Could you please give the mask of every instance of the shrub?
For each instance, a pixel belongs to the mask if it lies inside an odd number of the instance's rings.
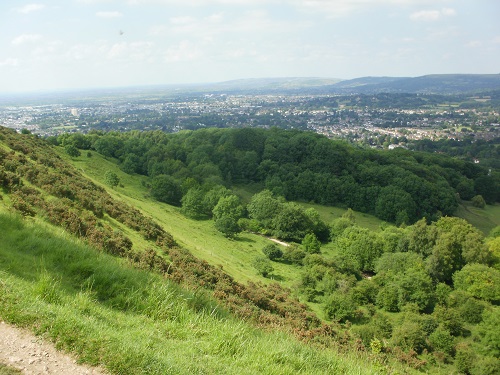
[[[265,256],[271,260],[275,260],[282,257],[283,253],[279,247],[273,244],[267,244],[262,250],[262,251]]]
[[[471,201],[473,206],[479,208],[484,208],[486,205],[486,203],[484,199],[481,195],[477,195],[473,197]]]
[[[299,265],[303,265],[302,264],[304,257],[305,259],[306,253],[295,245],[291,245],[286,248],[283,255],[283,259],[288,262]]]
[[[304,249],[307,253],[314,254],[320,253],[321,243],[317,238],[315,234],[311,233],[309,233],[303,238],[302,243],[302,245]]]
[[[388,284],[381,289],[377,295],[376,299],[376,303],[379,307],[384,309],[390,312],[399,312],[399,306],[398,302],[399,298],[399,288],[394,284]]]
[[[262,276],[266,277],[271,273],[275,270],[274,269],[269,259],[263,256],[258,256],[260,257],[257,257],[253,260],[252,265]]]
[[[326,315],[329,319],[334,320],[340,322],[344,322],[347,320],[352,320],[355,318],[356,306],[349,295],[336,292],[328,296],[324,304],[324,311]]]
[[[429,341],[435,351],[440,351],[445,353],[451,355],[453,354],[454,346],[454,339],[450,332],[446,329],[441,326],[439,326],[436,330],[429,335]]]
[[[417,352],[417,353],[421,353],[426,346],[425,337],[425,333],[422,328],[418,322],[410,321],[407,320],[402,324],[394,329],[392,337],[392,341],[393,345],[398,346],[404,350],[408,351],[413,350]]]

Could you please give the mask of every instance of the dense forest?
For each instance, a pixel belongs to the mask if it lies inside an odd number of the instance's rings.
[[[339,205],[363,212],[373,214],[386,221],[398,224],[411,224],[424,217],[431,222],[442,216],[452,215],[457,206],[457,199],[470,200],[479,194],[489,205],[500,200],[500,174],[469,162],[455,159],[441,155],[402,150],[382,151],[362,149],[309,132],[287,131],[274,128],[269,130],[246,129],[205,129],[168,134],[159,131],[145,132],[92,132],[87,135],[77,134],[65,134],[51,140],[71,149],[93,149],[105,156],[119,159],[122,170],[128,173],[138,173],[151,177],[153,195],[161,195],[161,186],[169,185],[169,192],[162,200],[178,206],[182,197],[187,191],[190,183],[206,186],[257,183],[288,200],[310,201],[325,205]]]
[[[345,350],[372,353],[385,371],[383,358],[392,358],[423,371],[442,370],[474,375],[498,373],[500,349],[499,325],[500,281],[500,228],[495,228],[488,237],[463,219],[451,217],[460,199],[492,204],[499,201],[499,175],[475,164],[443,155],[403,150],[381,151],[361,149],[311,133],[297,131],[242,129],[208,129],[170,134],[151,132],[65,134],[48,140],[73,158],[91,158],[95,151],[117,163],[125,173],[149,176],[143,187],[153,199],[176,206],[182,214],[195,219],[210,219],[221,234],[237,241],[241,231],[275,236],[288,242],[287,248],[271,244],[261,249],[262,255],[254,259],[252,266],[263,277],[269,276],[278,262],[287,265],[301,274],[294,292],[276,284],[240,284],[219,268],[197,259],[186,250],[179,248],[174,238],[139,210],[113,199],[104,188],[89,181],[61,158],[42,140],[33,135],[1,130],[0,139],[7,147],[0,149],[0,185],[11,208],[25,216],[40,216],[106,252],[124,257],[136,266],[158,272],[175,281],[206,290],[232,313],[268,328],[285,328],[314,345],[339,346]],[[348,207],[375,215],[398,226],[386,224],[377,232],[358,226],[351,210],[330,223],[325,223],[314,208],[305,209],[293,200]],[[147,249],[135,247],[125,231],[112,228],[107,217],[136,232],[151,245]],[[259,190],[246,203],[232,191],[234,185],[259,185]],[[112,188],[121,182],[108,172],[104,181]],[[318,317],[294,297],[319,307]]]

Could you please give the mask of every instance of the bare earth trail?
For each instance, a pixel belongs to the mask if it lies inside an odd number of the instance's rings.
[[[19,369],[23,374],[32,375],[46,374],[61,375],[102,375],[108,374],[101,369],[99,369],[77,364],[75,359],[55,349],[54,345],[38,337],[27,331],[7,324],[0,320],[0,362],[11,367]]]

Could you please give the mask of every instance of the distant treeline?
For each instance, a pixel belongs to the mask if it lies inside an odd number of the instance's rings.
[[[463,158],[466,159],[476,159],[484,166],[491,167],[500,170],[500,138],[495,138],[490,140],[474,139],[474,137],[468,136],[463,140],[443,139],[435,141],[427,139],[412,141],[409,147],[414,150],[429,152],[437,152],[444,153],[450,156]]]
[[[50,140],[66,147],[81,149],[93,149],[105,156],[117,158],[124,172],[142,174],[154,178],[160,175],[168,175],[182,184],[187,179],[194,179],[199,183],[229,186],[238,183],[260,183],[275,194],[283,196],[288,200],[312,201],[326,205],[336,205],[375,215],[381,219],[399,224],[404,223],[410,224],[424,217],[432,221],[444,215],[452,215],[458,204],[458,198],[469,200],[479,194],[490,204],[500,200],[500,175],[476,164],[442,155],[400,149],[389,151],[366,150],[310,132],[280,130],[275,127],[269,130],[248,128],[238,129],[215,129],[211,128],[168,134],[160,131],[142,132],[92,132],[88,134],[64,134]]]

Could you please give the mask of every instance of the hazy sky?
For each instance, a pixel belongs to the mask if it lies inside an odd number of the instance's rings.
[[[1,0],[0,8],[0,92],[139,85],[214,82],[243,78],[278,77],[326,77],[347,79],[363,76],[416,76],[435,73],[500,73],[500,0],[121,0],[41,0],[37,2]]]

